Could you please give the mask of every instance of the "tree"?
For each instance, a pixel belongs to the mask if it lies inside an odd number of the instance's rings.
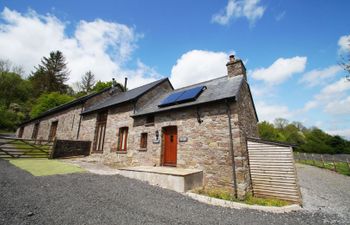
[[[37,117],[46,111],[53,108],[73,100],[75,98],[65,94],[61,94],[57,92],[53,92],[51,93],[45,93],[41,95],[33,106],[30,114],[31,118]]]
[[[288,125],[289,123],[289,121],[283,118],[276,118],[274,121],[274,126],[278,129],[282,129]]]
[[[8,109],[11,103],[22,103],[28,100],[31,96],[32,88],[30,84],[27,80],[23,80],[20,75],[17,74],[12,72],[0,72],[0,103],[5,106],[6,109]]]
[[[81,81],[79,85],[82,92],[88,93],[91,92],[96,82],[95,79],[95,75],[90,71],[88,71],[82,76]]]
[[[51,52],[49,57],[43,57],[40,64],[36,68],[35,66],[36,71],[31,74],[30,79],[36,92],[36,96],[46,92],[47,93],[52,92],[67,93],[69,87],[64,83],[68,80],[69,72],[65,58],[60,50],[55,52]]]
[[[272,124],[266,121],[264,121],[258,124],[258,129],[260,138],[267,140],[277,140],[278,138],[278,132]]]

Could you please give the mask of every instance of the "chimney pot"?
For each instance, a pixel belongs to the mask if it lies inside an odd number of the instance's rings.
[[[229,63],[228,61],[226,65],[227,67],[227,73],[229,78],[232,77],[238,76],[239,75],[243,75],[245,80],[246,78],[246,69],[241,59],[235,59],[235,57],[234,55],[230,55],[229,58]]]
[[[124,87],[124,91],[128,90],[127,89],[127,82],[128,78],[126,77],[125,76]]]

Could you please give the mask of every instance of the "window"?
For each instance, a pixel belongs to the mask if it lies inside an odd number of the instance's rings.
[[[148,134],[146,133],[141,133],[140,148],[142,149],[146,149],[147,147],[147,138]]]
[[[32,134],[32,139],[37,139],[38,131],[39,131],[39,127],[40,123],[36,123],[34,126]]]
[[[146,119],[146,125],[154,125],[154,119],[155,121],[154,116],[155,115],[149,115],[151,116],[147,116]]]
[[[22,138],[24,130],[24,127],[20,127],[18,134],[18,138]]]
[[[119,146],[118,150],[121,151],[126,151],[127,149],[127,141],[128,131],[128,127],[123,127],[119,129]]]

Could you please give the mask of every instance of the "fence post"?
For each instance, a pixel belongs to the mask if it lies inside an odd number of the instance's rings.
[[[334,171],[337,172],[337,170],[334,156],[333,154],[333,161],[334,167]]]
[[[323,168],[325,168],[325,165],[322,153],[321,155],[321,159]]]
[[[56,146],[56,139],[57,141],[56,137],[53,142],[52,148],[49,155],[49,159],[53,159]]]
[[[315,162],[314,155],[312,152],[311,156],[312,162],[315,167]]]
[[[350,169],[350,164],[348,158],[346,160],[349,171]]]

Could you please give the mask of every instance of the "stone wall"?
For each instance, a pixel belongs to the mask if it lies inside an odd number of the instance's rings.
[[[87,108],[94,104],[98,103],[111,96],[110,92],[111,91],[107,90],[92,97],[85,102],[67,109],[39,119],[30,123],[24,125],[24,130],[22,138],[30,139],[32,136],[34,125],[35,123],[40,122],[38,135],[37,138],[40,139],[48,139],[51,125],[52,121],[58,121],[58,125],[56,135],[57,138],[66,139],[70,140],[77,139],[78,130],[80,118],[80,114],[82,111],[82,107]],[[118,94],[122,91],[117,87],[112,95]],[[18,137],[20,127],[16,132]],[[94,131],[94,125],[93,127],[92,134]],[[88,140],[92,139],[89,136]],[[81,131],[84,129],[80,129],[80,133]]]
[[[160,113],[155,115],[155,122],[153,126],[145,125],[146,117],[131,118],[133,106],[129,104],[110,110],[108,116],[104,150],[103,154],[96,154],[92,157],[97,157],[106,163],[119,167],[144,165],[153,166],[161,166],[162,160],[162,141],[157,143],[152,141],[156,139],[156,130],[162,138],[162,128],[169,126],[177,126],[178,132],[178,140],[181,138],[187,138],[186,142],[178,142],[177,157],[177,167],[184,168],[194,168],[203,170],[204,174],[204,186],[212,188],[223,188],[233,192],[233,183],[232,162],[231,158],[228,120],[226,104],[223,102],[202,106],[198,108],[203,123],[199,123],[197,119],[197,108],[189,108],[176,111],[166,112]],[[241,198],[245,195],[249,185],[249,180],[242,179],[242,176],[246,176],[249,170],[244,170],[248,165],[247,158],[243,156],[243,152],[247,149],[241,145],[240,128],[238,122],[238,113],[234,112],[232,121],[236,121],[233,125],[232,130],[235,143],[234,148],[236,156],[236,166],[238,185],[238,193]],[[117,152],[119,129],[122,127],[128,127],[127,152]],[[140,149],[140,145],[141,133],[148,133],[147,149]]]
[[[36,121],[34,121],[24,126],[24,130],[22,138],[30,139],[32,136],[34,124],[38,122],[40,123],[38,132],[37,139],[42,139],[47,140],[49,137],[51,123],[58,120],[58,124],[56,133],[56,137],[62,139],[67,139],[71,140],[76,139],[78,128],[80,117],[81,107],[83,106],[79,105],[74,107],[73,107],[55,114],[46,117]]]
[[[248,84],[244,82],[241,87],[237,100],[235,104],[231,105],[232,119],[234,125],[233,130],[233,145],[235,150],[234,153],[235,159],[236,175],[238,190],[238,196],[242,196],[251,190],[251,179],[249,169],[249,164],[246,137],[258,137],[258,130],[257,123],[258,121],[256,116],[255,111]]]

